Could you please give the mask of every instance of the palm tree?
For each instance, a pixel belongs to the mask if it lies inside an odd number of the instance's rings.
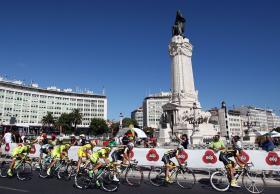
[[[79,109],[75,109],[70,113],[71,117],[71,119],[73,126],[74,124],[75,132],[77,129],[77,125],[82,123],[82,114],[81,114]]]
[[[44,115],[41,121],[43,125],[43,126],[47,125],[49,129],[51,126],[51,124],[52,126],[55,122],[54,118],[51,112],[47,112],[47,114],[45,117]]]

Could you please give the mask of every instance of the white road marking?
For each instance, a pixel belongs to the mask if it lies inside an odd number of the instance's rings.
[[[0,189],[10,190],[15,191],[26,193],[27,193],[30,191],[19,189],[9,187],[1,186],[0,185]]]

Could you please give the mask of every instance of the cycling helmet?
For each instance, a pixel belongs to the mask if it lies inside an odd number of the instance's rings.
[[[105,147],[105,149],[109,154],[111,152],[112,148],[110,147]]]
[[[26,146],[27,150],[30,150],[31,149],[31,145],[29,144],[27,145]]]
[[[68,149],[72,146],[69,144],[65,144],[65,148]]]
[[[184,147],[181,145],[180,145],[176,148],[179,150],[184,150]]]
[[[131,149],[135,146],[134,145],[132,142],[129,142],[127,145],[128,148]]]

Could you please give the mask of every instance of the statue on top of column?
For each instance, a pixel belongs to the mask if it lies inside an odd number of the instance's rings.
[[[185,19],[182,15],[178,9],[176,16],[176,19],[172,29],[172,36],[176,36],[179,35],[184,37],[184,27]]]

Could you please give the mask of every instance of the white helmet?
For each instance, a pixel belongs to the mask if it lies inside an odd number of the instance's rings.
[[[135,145],[131,142],[130,141],[127,145],[128,148],[132,149],[134,146]]]
[[[182,145],[178,145],[177,149],[180,150],[184,150],[184,147]]]

